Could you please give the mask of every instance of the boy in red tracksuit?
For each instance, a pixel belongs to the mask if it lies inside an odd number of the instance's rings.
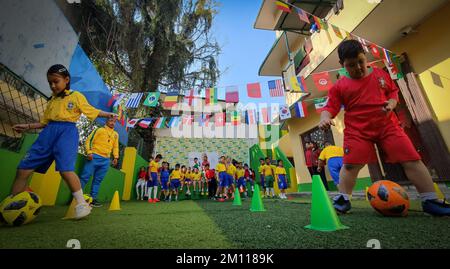
[[[401,163],[408,178],[414,184],[420,195],[424,212],[436,216],[450,216],[450,205],[444,201],[438,200],[434,188],[432,179],[411,141],[400,126],[397,118],[393,111],[398,103],[398,88],[387,73],[377,68],[367,68],[367,60],[362,46],[357,40],[346,40],[340,44],[338,51],[340,63],[347,71],[350,77],[343,77],[339,79],[329,92],[327,105],[322,113],[319,125],[320,129],[327,129],[334,124],[332,120],[340,111],[343,104],[345,110],[344,121],[345,125],[344,136],[344,165],[340,173],[339,193],[334,199],[333,205],[338,212],[345,213],[351,209],[349,197],[355,184],[358,173],[365,164],[378,162],[373,143],[376,143],[386,155],[386,163]]]

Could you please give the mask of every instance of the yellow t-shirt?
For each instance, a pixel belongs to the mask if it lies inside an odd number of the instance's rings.
[[[199,181],[201,178],[201,173],[199,172],[197,173],[191,173],[192,180],[197,181]]]
[[[230,163],[228,167],[226,168],[226,172],[230,175],[232,175],[234,177],[236,173],[236,167],[234,165]]]
[[[319,157],[320,160],[326,161],[331,158],[336,157],[343,157],[344,155],[344,151],[342,147],[331,145],[332,146],[328,146],[323,149]]]
[[[285,176],[286,172],[286,171],[284,167],[279,167],[277,166],[275,170],[275,174],[277,175],[284,174]]]
[[[227,170],[225,165],[222,163],[218,163],[216,166],[216,171],[219,172],[223,172]]]
[[[192,179],[192,172],[186,172],[185,175],[185,179]]]
[[[159,166],[159,162],[157,162],[154,160],[152,160],[149,165],[150,167],[150,172],[156,172],[157,174]]]
[[[106,158],[110,157],[112,151],[114,158],[119,159],[119,144],[118,140],[119,136],[117,132],[107,126],[104,127],[98,128],[91,133],[86,140],[85,145],[86,150],[87,154],[96,154]]]
[[[77,122],[80,117],[82,113],[87,116],[91,120],[96,119],[100,111],[89,104],[84,95],[77,91],[65,90],[65,94],[64,98],[60,97],[54,96],[48,101],[41,123],[47,125],[51,121],[73,122]]]
[[[264,165],[260,165],[258,171],[260,174],[263,172],[263,166],[266,166]]]
[[[236,170],[236,174],[238,179],[244,177],[245,173],[245,170],[243,168],[239,168]]]
[[[181,171],[179,170],[173,170],[170,175],[169,177],[171,179],[169,180],[178,179],[180,180],[181,178]]]
[[[273,169],[274,171],[276,167],[273,165],[268,165],[266,164],[263,166],[264,176],[273,176]]]
[[[186,172],[180,172],[181,178],[180,176],[180,180],[184,181],[184,180],[186,176]]]

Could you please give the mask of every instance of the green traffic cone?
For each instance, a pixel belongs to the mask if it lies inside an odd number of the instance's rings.
[[[261,197],[260,192],[259,185],[255,184],[255,189],[251,202],[251,206],[250,211],[255,212],[259,212],[266,211],[264,208]]]
[[[237,188],[235,188],[235,191],[234,200],[232,204],[233,205],[238,206],[242,206],[242,202],[241,199],[240,194]]]
[[[309,229],[321,231],[334,231],[349,228],[343,225],[342,225],[330,200],[323,184],[319,175],[313,175],[312,190],[311,218],[311,224],[304,227]]]

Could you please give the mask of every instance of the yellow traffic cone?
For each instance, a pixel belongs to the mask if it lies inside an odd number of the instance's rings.
[[[111,204],[109,208],[109,211],[114,211],[121,210],[120,205],[119,196],[119,192],[117,191],[115,191],[113,198],[111,202]]]
[[[444,199],[445,197],[444,195],[436,183],[432,183],[434,184],[434,188],[437,195],[438,199]]]
[[[64,218],[62,219],[64,220],[69,219],[73,219],[75,215],[75,208],[76,204],[77,204],[75,199],[72,199],[72,201],[68,209]]]

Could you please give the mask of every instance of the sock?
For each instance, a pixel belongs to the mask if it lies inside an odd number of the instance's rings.
[[[148,187],[148,192],[147,190],[148,195],[148,199],[151,199],[151,195],[152,193],[153,187]]]
[[[79,191],[75,192],[72,193],[73,196],[77,202],[77,204],[81,204],[86,203],[86,202],[83,196],[83,192],[81,188]]]
[[[349,201],[350,200],[350,196],[347,194],[343,193],[339,193],[337,197],[342,196],[343,196],[343,197],[345,201]]]
[[[275,196],[274,188],[271,188],[272,197],[273,196]]]
[[[431,200],[439,199],[438,198],[436,192],[426,192],[424,193],[420,193],[419,195],[422,201]]]
[[[154,188],[154,197],[156,200],[157,196],[158,188],[156,185]]]

